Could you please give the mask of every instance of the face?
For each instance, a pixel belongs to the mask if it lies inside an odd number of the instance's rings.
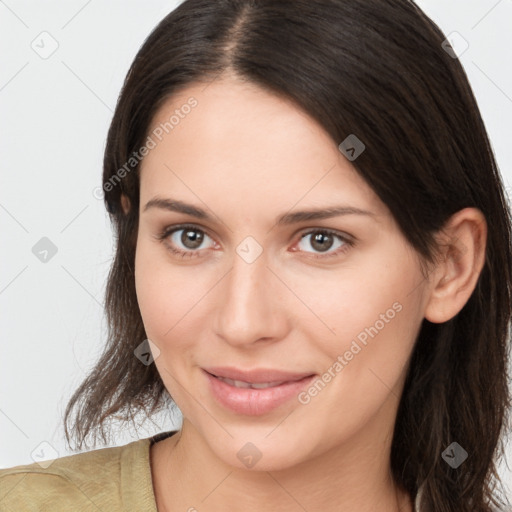
[[[404,238],[389,211],[355,170],[321,126],[291,103],[247,83],[227,79],[193,86],[166,101],[154,118],[149,134],[155,143],[142,162],[140,180],[140,215],[135,265],[136,292],[147,336],[157,348],[155,363],[165,385],[186,421],[219,459],[241,468],[248,465],[238,455],[241,448],[263,454],[257,469],[283,469],[389,429],[394,419],[406,367],[423,317],[425,302],[424,283],[417,255]],[[287,374],[245,373],[246,381],[267,389],[241,389],[206,372],[221,374],[220,367],[242,371],[266,369]],[[295,213],[343,208],[334,216],[308,216]],[[162,127],[177,110],[172,129]],[[157,198],[166,202],[147,204]],[[171,207],[188,204],[190,209]]]

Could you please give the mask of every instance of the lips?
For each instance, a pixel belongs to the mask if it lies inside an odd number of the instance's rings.
[[[257,383],[253,382],[253,383],[243,381],[235,380],[217,376],[218,379],[232,386],[239,388],[245,389],[249,388],[254,389],[265,389],[271,387],[277,386],[282,384],[287,381],[266,382],[262,383]]]
[[[269,384],[273,383],[276,385],[281,383],[297,381],[314,374],[311,372],[304,372],[300,373],[296,372],[289,372],[281,370],[264,368],[260,369],[244,370],[231,367],[211,367],[203,369],[215,377],[253,384]]]
[[[219,405],[241,415],[255,416],[265,414],[297,398],[298,394],[313,381],[316,375],[308,372],[300,373],[294,373],[278,370],[265,369],[249,370],[245,371],[233,368],[215,368],[202,369],[207,379],[210,392]]]

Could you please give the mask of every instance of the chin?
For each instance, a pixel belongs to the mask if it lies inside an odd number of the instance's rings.
[[[276,422],[274,426],[257,427],[253,426],[234,432],[232,428],[227,428],[233,437],[226,434],[219,443],[219,437],[210,438],[209,442],[210,446],[218,458],[228,465],[244,470],[253,471],[276,471],[285,470],[302,462],[308,458],[309,449],[305,444],[306,433],[302,439],[296,431],[292,439],[285,429],[279,432],[279,427],[274,427],[280,423]]]

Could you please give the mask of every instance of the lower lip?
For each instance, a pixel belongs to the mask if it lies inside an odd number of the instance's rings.
[[[263,389],[239,388],[233,386],[219,379],[204,371],[205,374],[209,381],[210,389],[216,400],[223,406],[239,414],[253,416],[262,415],[269,412],[297,396],[306,386],[310,384],[315,377],[315,374],[297,381],[286,382],[276,386]]]

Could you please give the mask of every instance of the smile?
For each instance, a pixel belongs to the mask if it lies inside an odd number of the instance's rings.
[[[316,375],[309,375],[300,377],[294,376],[295,380],[280,380],[264,381],[259,378],[260,382],[247,381],[214,375],[203,369],[203,373],[207,379],[209,392],[216,402],[224,408],[241,415],[254,416],[266,414],[298,397],[299,393],[310,384]]]

